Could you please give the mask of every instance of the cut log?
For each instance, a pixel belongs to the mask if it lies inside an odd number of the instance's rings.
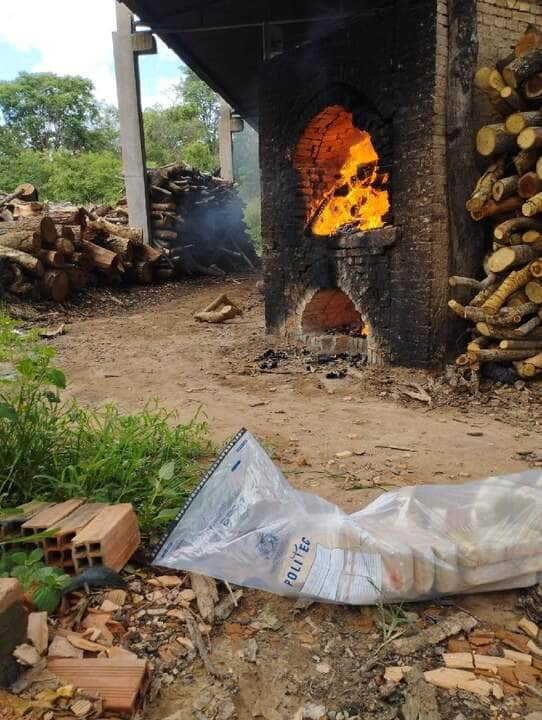
[[[519,112],[509,115],[505,122],[505,127],[508,133],[515,135],[519,135],[523,130],[529,127],[538,126],[542,126],[542,112],[538,110],[533,111]]]
[[[530,198],[542,191],[542,179],[538,176],[537,172],[531,171],[520,177],[517,186],[518,195],[523,198],[526,199]]]
[[[27,183],[22,183],[16,187],[14,191],[6,196],[0,199],[0,205],[8,205],[12,201],[16,199],[24,201],[34,201],[38,199],[38,192],[34,185]]]
[[[58,226],[61,228],[61,236],[71,241],[74,245],[80,240],[81,236],[81,227],[72,225],[66,225],[62,226]]]
[[[504,176],[505,168],[505,162],[503,158],[499,158],[496,162],[490,165],[485,172],[479,179],[473,192],[466,204],[466,207],[469,212],[477,211],[481,209],[491,197],[493,185]]]
[[[484,157],[489,157],[514,150],[516,146],[516,138],[506,131],[505,127],[502,123],[484,126],[478,131],[476,138],[476,146],[478,153]],[[534,145],[520,146],[524,149],[528,149]]]
[[[527,127],[517,135],[517,145],[524,150],[529,150],[533,149],[540,150],[542,147],[542,127]]]
[[[538,258],[538,259],[532,262],[529,267],[530,272],[534,278],[538,278],[542,277],[542,258]]]
[[[527,217],[531,217],[536,215],[542,211],[542,192],[538,193],[527,200],[522,206],[522,211],[523,215]]]
[[[85,252],[75,252],[69,259],[71,264],[76,265],[85,271],[90,272],[94,267],[94,261],[92,255]]]
[[[123,261],[131,262],[133,260],[134,252],[134,245],[133,241],[127,238],[111,235],[110,235],[104,243],[108,249],[120,256]]]
[[[24,230],[20,231],[13,230],[9,233],[0,236],[0,242],[3,246],[23,251],[32,254],[41,248],[41,239],[38,233]]]
[[[498,346],[502,349],[522,349],[534,351],[542,351],[542,340],[533,340],[513,339],[501,340]]]
[[[137,283],[146,285],[147,284],[151,284],[153,280],[153,271],[151,263],[144,261],[137,261],[132,264],[131,273]]]
[[[523,87],[523,92],[526,98],[531,101],[538,100],[542,99],[542,73],[537,73],[528,78]]]
[[[535,230],[528,230],[522,234],[522,244],[532,244],[537,243],[542,240],[542,232]]]
[[[478,221],[486,217],[490,217],[494,215],[505,214],[517,209],[522,206],[523,199],[518,196],[511,196],[498,203],[491,199],[479,210],[471,211],[471,216],[473,220]]]
[[[45,267],[58,268],[63,268],[65,263],[64,256],[59,252],[55,250],[42,249],[35,252],[34,255],[39,258]]]
[[[17,264],[19,267],[33,275],[39,276],[43,275],[44,271],[43,265],[39,259],[30,254],[16,249],[5,247],[0,245],[0,258],[9,260]]]
[[[522,337],[529,336],[530,339],[541,329],[538,327],[542,322],[542,318],[538,315],[532,318],[531,318],[515,329],[515,335]]]
[[[508,297],[518,290],[524,287],[533,277],[529,266],[518,271],[514,271],[509,274],[490,298],[486,300],[482,307],[490,313],[496,313],[505,303]]]
[[[470,301],[469,305],[473,307],[481,307],[484,303],[495,291],[498,287],[500,283],[498,282],[494,282],[479,290],[479,291]]]
[[[169,211],[176,212],[176,205],[173,201],[168,203],[151,203],[151,212],[160,212]]]
[[[135,256],[138,260],[145,261],[150,263],[154,263],[161,259],[163,256],[161,252],[155,248],[147,244],[144,244],[135,248]]]
[[[59,270],[49,270],[45,272],[43,276],[39,281],[39,289],[44,298],[51,299],[56,302],[63,302],[67,297],[69,293],[69,283],[68,276],[64,270],[57,269]]]
[[[475,86],[485,94],[497,112],[503,117],[507,117],[511,111],[511,107],[506,101],[501,98],[499,89],[497,90],[491,86],[490,81],[495,68],[485,67],[481,67],[475,72],[474,81]]]
[[[496,182],[495,182],[492,188],[492,196],[495,201],[498,202],[512,195],[517,195],[519,176],[515,175],[500,179]]]
[[[539,280],[533,280],[528,283],[525,287],[525,293],[529,301],[539,304],[542,304],[542,282]]]
[[[542,220],[532,219],[524,217],[518,217],[499,223],[494,229],[494,237],[499,243],[506,244],[511,235],[516,231],[524,232],[528,230],[534,230],[542,232]]]
[[[530,245],[519,245],[503,247],[498,250],[491,255],[488,262],[489,269],[494,273],[498,273],[503,272],[513,267],[523,265],[535,259],[539,253]]]
[[[505,86],[500,92],[500,96],[503,101],[507,103],[510,107],[518,111],[522,111],[527,107],[525,99],[515,90],[509,86]]]
[[[64,268],[69,280],[70,287],[75,290],[79,290],[83,289],[89,285],[91,280],[91,275],[81,267],[74,265],[66,265]]]
[[[54,225],[47,216],[33,217],[23,218],[9,222],[0,222],[0,244],[2,241],[2,237],[13,231],[25,231],[37,233],[44,243],[54,243],[57,237],[56,229]]]
[[[477,354],[477,360],[483,363],[488,362],[517,360],[528,358],[532,351],[528,349],[512,349],[508,350],[497,348],[492,348],[490,349],[481,349]]]
[[[519,88],[524,81],[531,76],[536,73],[542,72],[542,49],[536,49],[519,57],[507,66],[503,71],[503,76],[507,85],[515,89]]]
[[[23,202],[25,201],[14,200],[9,206],[12,210],[15,219],[33,217],[42,215],[43,211],[43,204],[37,201]]]
[[[523,290],[519,290],[514,293],[510,295],[507,301],[507,307],[516,307],[520,305],[524,305],[524,304],[529,302],[529,299]]]
[[[491,323],[497,326],[502,326],[516,324],[520,322],[523,317],[536,311],[537,307],[534,303],[529,303],[511,308],[504,308],[498,313],[489,313],[485,307],[464,306],[452,299],[448,303],[449,308],[460,317],[476,322],[480,322]]]
[[[522,332],[521,328],[507,327],[498,327],[485,322],[478,322],[476,325],[476,331],[486,337],[494,339],[522,339],[527,338],[530,340],[542,340],[542,328],[538,327],[541,323],[540,319],[537,317],[528,321],[529,323],[533,320],[538,320],[538,323],[533,325],[528,332]]]
[[[143,229],[139,228],[131,227],[124,225],[112,223],[102,218],[98,218],[95,220],[89,220],[85,223],[87,227],[98,230],[124,238],[132,240],[134,244],[143,244]]]
[[[65,237],[59,237],[55,242],[54,246],[56,250],[66,256],[72,256],[75,251],[74,243],[69,239]]]
[[[518,375],[522,378],[530,380],[542,376],[542,370],[538,370],[535,366],[531,364],[527,361],[516,361],[513,363],[516,371]]]
[[[81,247],[84,252],[92,257],[94,267],[103,272],[123,272],[124,268],[121,258],[115,253],[91,242],[84,239],[80,241]]]
[[[55,206],[50,206],[47,211],[47,214],[53,222],[54,224],[63,225],[81,225],[86,218],[87,212],[84,207],[77,207],[73,206],[69,207]]]
[[[161,240],[172,241],[177,240],[178,236],[177,232],[172,230],[153,230],[153,236]]]
[[[534,149],[532,150],[522,150],[513,157],[512,161],[518,175],[522,175],[535,167],[539,156],[538,150]]]
[[[448,278],[448,282],[451,287],[467,287],[478,291],[495,282],[496,277],[493,273],[487,276],[484,280],[477,280],[473,278],[457,276],[451,276]]]

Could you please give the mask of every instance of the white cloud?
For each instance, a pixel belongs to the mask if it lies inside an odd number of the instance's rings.
[[[92,79],[98,99],[117,105],[113,60],[112,33],[116,27],[114,0],[95,0],[87,5],[79,0],[26,0],[22,2],[12,2],[3,7],[0,28],[0,40],[10,44],[23,51],[37,50],[41,59],[29,71],[37,72],[46,71],[61,74],[80,75]],[[170,80],[158,77],[153,79],[154,89],[145,82],[143,102],[146,107],[156,101],[162,104],[170,104],[169,93]],[[159,39],[158,44],[160,63],[167,63],[170,75],[172,67],[180,64],[179,58]]]

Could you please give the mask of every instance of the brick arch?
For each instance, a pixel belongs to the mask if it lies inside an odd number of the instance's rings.
[[[304,307],[301,318],[301,331],[308,334],[315,334],[324,333],[345,326],[364,322],[361,313],[356,309],[352,300],[342,289],[323,289],[316,291]]]

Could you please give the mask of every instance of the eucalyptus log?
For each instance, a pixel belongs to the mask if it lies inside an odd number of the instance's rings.
[[[542,72],[542,49],[537,48],[519,57],[503,69],[503,76],[507,85],[516,89],[529,77],[536,73]]]
[[[135,244],[143,244],[143,229],[141,228],[130,227],[125,225],[112,223],[102,218],[98,218],[95,220],[88,220],[86,223],[86,227],[108,233],[113,235],[131,240]]]
[[[539,330],[542,331],[542,328],[537,327],[542,324],[542,319],[539,314],[531,318],[518,327],[516,329],[516,336],[527,336],[530,338],[534,337]]]
[[[505,86],[500,92],[500,96],[503,101],[507,103],[510,107],[518,111],[522,111],[527,107],[525,99],[515,90],[509,86]]]
[[[60,237],[55,241],[54,248],[61,253],[66,256],[71,256],[75,251],[74,243],[66,237]]]
[[[509,296],[526,285],[533,277],[529,266],[517,271],[513,271],[506,277],[492,296],[485,301],[482,307],[489,313],[496,313],[505,303]]]
[[[527,199],[532,197],[542,191],[542,179],[538,176],[537,172],[531,171],[524,175],[518,180],[517,187],[517,192],[520,197]]]
[[[119,237],[111,234],[104,243],[107,248],[120,256],[123,261],[131,262],[134,255],[134,242],[127,238]]]
[[[522,234],[522,243],[528,244],[539,243],[542,239],[542,233],[537,230],[528,230]]]
[[[484,303],[495,291],[498,287],[500,283],[498,282],[494,282],[480,289],[478,293],[473,297],[469,303],[470,306],[475,307],[481,307]]]
[[[536,215],[542,212],[542,192],[538,193],[527,200],[522,206],[522,211],[523,215],[527,217],[531,217]]]
[[[476,331],[482,335],[494,339],[522,339],[527,338],[530,340],[542,340],[542,327],[538,327],[542,322],[537,316],[517,328],[512,326],[497,326],[484,322],[476,322]],[[526,330],[521,328],[530,324]]]
[[[144,261],[135,261],[132,266],[131,273],[137,283],[142,284],[151,284],[153,280],[153,271],[151,263]]]
[[[24,218],[40,216],[43,212],[43,204],[39,202],[35,201],[23,202],[25,201],[14,200],[10,205],[15,219],[20,218]]]
[[[467,287],[478,291],[495,282],[496,276],[492,273],[483,280],[478,280],[469,277],[455,276],[451,276],[448,278],[448,282],[451,287]]]
[[[529,301],[539,304],[542,304],[542,282],[538,280],[533,280],[528,283],[525,287],[525,293]]]
[[[514,293],[510,295],[507,301],[506,307],[516,307],[528,303],[529,299],[526,294],[524,290],[519,290]]]
[[[83,239],[80,244],[83,251],[84,252],[91,256],[95,267],[104,272],[123,272],[123,264],[121,258],[115,253],[91,242]]]
[[[38,199],[38,192],[34,185],[27,183],[22,183],[17,186],[13,192],[0,199],[0,205],[6,206],[12,201],[16,199],[27,201],[34,201]]]
[[[80,225],[84,222],[87,212],[84,207],[77,207],[73,206],[69,207],[55,206],[50,206],[47,211],[47,214],[53,222],[54,224],[63,225]]]
[[[7,222],[0,222],[0,244],[2,241],[2,237],[8,234],[12,231],[26,231],[38,234],[44,243],[53,242],[56,240],[57,234],[55,226],[46,215],[41,217],[29,217]]]
[[[34,275],[40,276],[44,274],[44,269],[43,265],[39,259],[30,254],[13,248],[5,247],[0,245],[0,259],[5,259],[13,262],[19,266],[22,269]]]
[[[535,340],[513,339],[508,339],[500,341],[499,346],[502,349],[515,349],[538,350],[542,351],[542,340]]]
[[[40,279],[38,285],[41,295],[46,298],[57,302],[63,302],[67,297],[70,289],[68,276],[64,270],[57,269],[55,270],[47,270]]]
[[[517,374],[523,379],[531,380],[540,377],[542,374],[542,370],[537,369],[533,365],[529,363],[528,360],[524,361],[515,361],[513,364]]]
[[[153,230],[153,237],[163,240],[170,241],[174,241],[178,239],[178,232],[171,230]]]
[[[37,258],[39,258],[45,267],[56,268],[63,268],[65,263],[64,255],[56,250],[42,249],[34,253]]]
[[[474,81],[475,86],[485,94],[497,112],[505,118],[511,111],[511,106],[504,100],[500,97],[500,92],[491,86],[490,82],[490,78],[495,68],[485,67],[481,67],[475,72]]]
[[[479,179],[471,196],[466,204],[466,209],[471,212],[480,210],[492,196],[492,189],[495,183],[504,176],[505,168],[505,162],[504,158],[499,158],[496,162],[491,164]]]
[[[527,127],[517,135],[517,144],[521,149],[526,150],[536,149],[538,152],[542,147],[542,127]]]
[[[39,234],[35,232],[25,230],[19,231],[14,230],[9,233],[0,236],[0,242],[3,246],[18,250],[32,254],[41,248],[41,239]]]
[[[517,217],[500,223],[496,226],[495,226],[493,234],[495,239],[501,243],[507,243],[512,234],[517,231],[524,232],[528,230],[534,230],[542,232],[542,220],[534,219],[523,217]]]
[[[542,258],[538,258],[538,259],[532,262],[529,267],[530,272],[534,278],[538,278],[542,277]]]
[[[492,190],[492,196],[495,201],[498,202],[512,195],[517,195],[519,178],[517,175],[513,175],[501,179],[494,183]]]
[[[69,259],[71,264],[75,265],[79,267],[88,273],[94,268],[94,261],[92,255],[85,252],[75,252]]]
[[[516,138],[507,131],[502,123],[484,126],[478,131],[476,138],[476,146],[478,153],[484,157],[489,157],[500,154],[510,152],[516,148]],[[524,149],[529,149],[531,145],[525,146],[519,145]]]
[[[512,161],[518,175],[522,175],[534,168],[535,168],[539,155],[538,151],[535,149],[530,150],[522,150],[513,157]]]
[[[154,263],[161,259],[163,255],[160,251],[148,244],[144,244],[135,248],[135,255],[137,259],[151,263]]]
[[[533,111],[517,112],[510,115],[507,118],[504,125],[508,133],[515,135],[519,135],[523,130],[529,127],[538,126],[542,126],[542,112],[538,110]]]
[[[151,212],[160,212],[169,211],[176,212],[176,204],[173,202],[169,202],[165,203],[151,203]]]
[[[486,349],[481,349],[477,354],[477,358],[479,362],[491,362],[509,360],[514,360],[528,358],[532,351],[528,349],[512,349],[508,350],[497,348],[490,348]]]
[[[479,210],[475,210],[470,213],[473,220],[477,221],[496,215],[505,214],[517,209],[522,206],[523,199],[515,195],[505,199],[498,203],[497,203],[492,199],[485,203],[485,205]]]
[[[480,307],[464,306],[452,299],[448,303],[449,308],[460,317],[475,322],[481,322],[490,323],[497,326],[516,324],[520,322],[525,315],[535,312],[537,307],[534,303],[530,303],[512,308],[504,308],[498,313],[493,313],[487,310],[484,306]]]
[[[83,289],[89,285],[91,278],[90,274],[81,267],[75,265],[67,264],[64,268],[69,280],[69,286],[75,290],[79,290]]]
[[[498,273],[503,272],[513,267],[523,265],[535,259],[539,253],[530,245],[524,245],[506,246],[499,249],[490,256],[488,263],[489,269],[494,273]]]

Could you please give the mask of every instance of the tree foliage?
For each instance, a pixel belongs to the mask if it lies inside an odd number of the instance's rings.
[[[21,147],[42,151],[63,149],[71,152],[90,151],[104,147],[108,142],[111,147],[113,123],[111,121],[111,114],[103,111],[93,94],[93,85],[90,80],[77,76],[61,76],[51,73],[29,73],[21,72],[15,80],[0,82],[0,111],[4,122]]]

